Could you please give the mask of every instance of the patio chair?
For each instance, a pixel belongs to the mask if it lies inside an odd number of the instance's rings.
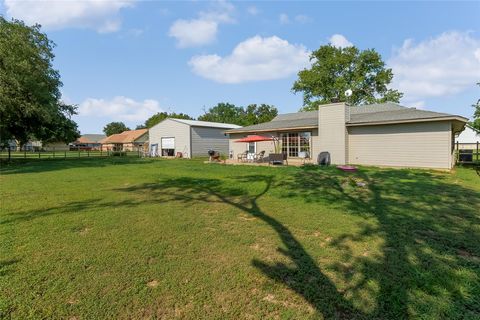
[[[261,151],[261,152],[255,155],[255,161],[258,162],[263,162],[264,157],[265,153],[265,151]]]
[[[238,162],[242,162],[247,159],[248,151],[246,151],[237,155],[237,160]]]

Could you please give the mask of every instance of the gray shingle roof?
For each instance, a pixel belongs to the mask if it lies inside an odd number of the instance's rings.
[[[350,121],[348,121],[349,124],[372,123],[378,122],[399,121],[404,121],[422,119],[429,119],[447,117],[452,117],[452,115],[445,113],[434,112],[425,110],[420,110],[412,108],[408,108],[402,107],[402,109],[399,109],[387,111],[374,112],[354,113],[350,115]]]
[[[97,143],[101,140],[107,137],[103,134],[83,134],[85,135],[81,135],[81,139],[82,138],[89,141]]]
[[[395,103],[389,103],[374,104],[359,106],[349,106],[350,119],[346,124],[364,124],[380,122],[399,121],[403,121],[439,118],[446,117],[455,117],[454,115],[412,108],[408,108]],[[318,127],[318,111],[311,111],[309,112],[302,112],[285,114],[279,115],[269,122],[259,124],[231,130],[227,132],[250,132],[270,130],[295,128]]]
[[[229,132],[259,131],[270,130],[282,129],[295,128],[318,127],[318,111],[310,111],[308,112],[302,112],[283,114],[277,115],[272,121],[254,125],[239,128],[237,129],[227,131]]]

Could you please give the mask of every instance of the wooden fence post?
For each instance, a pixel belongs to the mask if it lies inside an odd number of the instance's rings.
[[[8,161],[12,160],[11,159],[11,149],[9,144],[8,151]]]
[[[64,157],[66,160],[67,155],[67,151],[64,151]]]
[[[477,142],[477,163],[478,161],[478,140]]]
[[[89,157],[89,150],[87,150],[87,157]]]
[[[38,151],[38,156],[39,160],[41,158],[41,154],[39,149]]]
[[[53,158],[55,158],[55,146],[53,149]]]
[[[456,156],[456,162],[458,163],[460,160],[459,147],[459,143],[457,140],[456,145],[456,151],[457,149]]]
[[[24,159],[26,159],[26,149],[24,149]]]
[[[78,156],[80,159],[80,149],[78,149]]]

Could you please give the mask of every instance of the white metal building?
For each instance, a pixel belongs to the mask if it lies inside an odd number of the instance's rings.
[[[215,150],[226,156],[228,155],[228,134],[224,134],[226,130],[240,128],[238,125],[212,122],[168,118],[149,129],[149,134],[150,154],[153,156],[178,156],[180,152],[182,157],[189,158],[197,156],[208,156],[208,150]]]
[[[464,130],[456,136],[455,141],[455,142],[459,149],[476,149],[477,147],[477,143],[480,143],[480,132],[478,131],[477,131],[467,124]]]

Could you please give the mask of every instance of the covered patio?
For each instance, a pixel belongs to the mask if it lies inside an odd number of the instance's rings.
[[[279,134],[265,134],[261,135],[257,134],[251,135],[231,141],[235,144],[236,153],[231,153],[227,163],[232,164],[263,165],[301,165],[312,162],[309,151],[310,143],[310,135],[302,135],[297,133],[290,135],[286,133]],[[296,150],[294,157],[291,156],[288,146],[292,146],[291,149],[295,146]],[[245,144],[242,152],[242,144]]]

